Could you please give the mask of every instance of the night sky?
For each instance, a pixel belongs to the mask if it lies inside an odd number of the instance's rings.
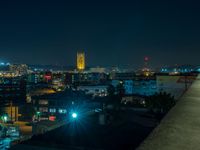
[[[200,2],[189,0],[188,1],[164,0],[154,1],[150,0],[112,1],[107,2],[102,0],[95,0],[91,1],[79,0],[64,1],[56,0],[53,1],[49,0],[28,0],[24,1],[16,0],[6,0],[0,2],[0,60],[4,61],[33,64],[46,64],[75,65],[76,51],[84,49],[86,53],[87,65],[92,66],[117,66],[134,67],[141,66],[144,56],[149,56],[151,65],[155,67],[163,65],[184,64],[200,65]]]

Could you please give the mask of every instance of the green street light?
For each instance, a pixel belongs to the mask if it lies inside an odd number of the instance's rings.
[[[37,111],[36,114],[37,119],[39,120],[40,118],[41,112]]]
[[[3,115],[2,117],[1,115],[1,120],[2,118],[3,122],[7,122],[8,120],[8,116],[7,115]]]
[[[5,122],[7,122],[8,118],[7,116],[3,116],[4,123]]]

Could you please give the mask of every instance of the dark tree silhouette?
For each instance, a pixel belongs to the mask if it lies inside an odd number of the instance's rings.
[[[113,97],[115,93],[115,87],[113,85],[109,85],[107,89],[108,95],[109,97]]]
[[[114,86],[110,85],[107,90],[108,92],[108,99],[106,103],[106,105],[111,104],[113,107],[112,114],[113,112],[112,116],[116,119],[120,117],[119,116],[121,109],[121,102],[123,95],[124,97],[125,91],[123,85],[124,84],[120,84],[115,88]]]
[[[36,113],[36,112],[34,108],[31,104],[26,104],[20,107],[20,113],[22,114],[21,118],[22,120],[26,120],[27,121],[32,120],[33,115]]]
[[[123,84],[121,84],[121,83],[117,85],[116,90],[117,95],[121,98],[125,95],[125,90]]]
[[[147,97],[146,101],[146,105],[149,110],[157,115],[162,117],[163,116],[175,105],[175,101],[174,97],[169,94],[165,92],[159,92],[161,93],[157,93],[154,95]]]

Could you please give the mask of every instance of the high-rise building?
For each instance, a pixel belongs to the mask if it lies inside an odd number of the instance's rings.
[[[85,53],[83,52],[77,52],[77,68],[80,72],[81,71],[85,69]]]

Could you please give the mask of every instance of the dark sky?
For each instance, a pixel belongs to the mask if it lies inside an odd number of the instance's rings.
[[[177,64],[200,64],[200,4],[198,0],[194,1],[159,0],[157,1],[148,0],[114,1],[92,0],[94,1],[78,0],[53,0],[55,1],[47,0],[28,0],[24,1],[16,0],[6,0],[0,2],[0,59],[4,61],[25,63],[32,64],[50,64],[75,65],[76,51],[84,49],[87,57],[87,65],[98,66],[111,66],[115,65],[134,67],[141,66],[144,56],[149,56],[151,65],[155,66]]]

